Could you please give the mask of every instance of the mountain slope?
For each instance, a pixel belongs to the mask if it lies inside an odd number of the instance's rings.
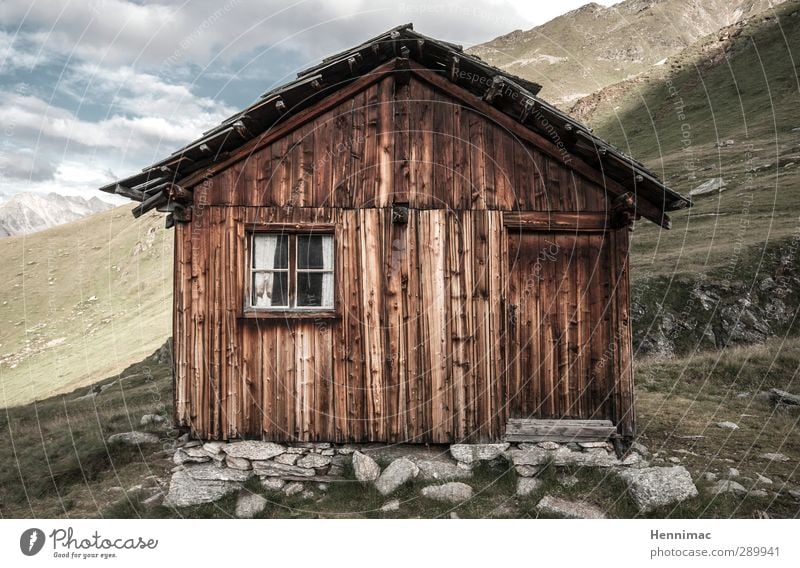
[[[55,193],[44,194],[21,192],[0,203],[0,237],[13,235],[28,234],[73,221],[103,211],[110,209],[114,206],[96,197],[92,197],[88,200],[78,196],[68,196]]]
[[[777,0],[627,0],[609,7],[591,3],[527,31],[518,30],[472,48],[467,51],[503,69],[542,84],[542,97],[559,106],[567,106],[578,98],[642,72],[720,28],[779,4]]]
[[[800,58],[800,0],[792,0],[777,8],[718,31],[670,58],[664,65],[634,79],[616,84],[576,103],[571,112],[594,127],[595,132],[645,162],[675,189],[685,194],[704,184],[723,187],[723,191],[696,196],[694,208],[673,213],[673,230],[667,233],[649,223],[637,223],[632,242],[634,338],[641,350],[666,354],[764,341],[767,337],[799,334],[796,307],[800,301],[800,270],[797,265],[800,201],[800,88],[796,65]]]
[[[35,234],[0,239],[0,263],[5,274],[0,282],[0,407],[23,403],[73,389],[119,371],[150,353],[164,342],[171,332],[172,259],[173,233],[164,229],[163,215],[153,214],[135,220],[130,213],[131,206],[127,205]]]

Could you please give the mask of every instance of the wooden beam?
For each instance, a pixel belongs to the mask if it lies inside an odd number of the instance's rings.
[[[435,72],[412,61],[410,67],[412,73],[429,84],[442,90],[465,106],[471,107],[486,115],[511,133],[533,144],[546,154],[564,164],[585,178],[601,186],[614,197],[621,195],[629,191],[626,187],[601,172],[578,157],[571,154],[568,162],[564,160],[564,152],[544,136],[522,125],[518,121],[462,88],[455,88],[452,83]],[[665,228],[670,228],[671,224],[668,216],[661,210],[643,199],[637,199],[637,213]]]
[[[568,420],[509,419],[506,427],[505,442],[539,442],[544,441],[563,442],[582,442],[607,441],[617,430],[609,420]]]
[[[144,193],[138,190],[133,189],[117,184],[114,190],[114,193],[137,201],[142,201],[144,198]]]
[[[503,223],[505,227],[513,229],[543,231],[581,231],[602,232],[611,228],[611,220],[606,212],[525,212],[515,211],[503,213]]]

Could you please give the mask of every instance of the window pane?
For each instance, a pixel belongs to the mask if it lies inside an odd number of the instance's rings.
[[[283,269],[288,268],[288,235],[276,234],[256,234],[254,237],[253,268],[260,269],[267,269],[274,268]]]
[[[255,307],[288,307],[288,272],[265,272],[253,274],[252,305]]]
[[[330,235],[299,235],[297,238],[297,249],[298,263],[297,265],[299,269],[331,269],[333,262],[333,237]]]
[[[322,273],[307,273],[299,272],[297,275],[297,306],[322,306]]]

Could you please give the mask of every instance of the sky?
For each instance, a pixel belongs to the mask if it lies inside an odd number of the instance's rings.
[[[473,2],[408,0],[279,1],[271,0],[195,0],[150,2],[119,0],[0,0],[0,199],[21,191],[54,192],[100,197],[95,188],[131,174],[164,157],[258,98],[260,94],[293,78],[298,71],[331,54],[353,46],[398,25],[413,22],[416,31],[468,47],[518,29],[529,29],[587,2],[580,0],[481,0]]]

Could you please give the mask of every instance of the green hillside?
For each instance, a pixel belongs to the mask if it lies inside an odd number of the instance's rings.
[[[675,189],[686,194],[708,179],[722,177],[726,185],[725,192],[695,198],[695,208],[673,214],[673,231],[667,234],[646,222],[637,226],[634,250],[635,278],[668,274],[694,274],[720,268],[734,269],[748,247],[766,248],[768,244],[787,239],[798,229],[797,217],[800,212],[800,193],[794,189],[800,180],[800,100],[796,63],[800,54],[800,2],[792,0],[777,9],[715,33],[687,49],[643,77],[612,86],[576,103],[571,112],[592,125],[597,133],[650,166]]]
[[[30,235],[0,239],[0,264],[4,273],[0,286],[0,407],[21,404],[86,385],[120,371],[132,363],[140,360],[162,344],[171,331],[172,255],[173,233],[164,229],[163,215],[153,214],[135,220],[130,213],[131,205],[126,205],[79,221]]]

